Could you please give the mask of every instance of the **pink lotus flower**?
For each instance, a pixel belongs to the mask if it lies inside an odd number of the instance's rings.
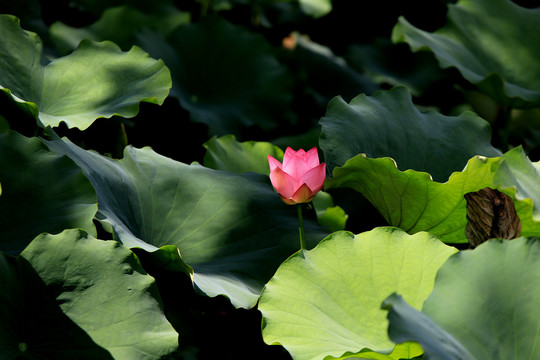
[[[316,147],[306,152],[302,149],[295,152],[292,148],[288,147],[284,153],[283,164],[268,154],[268,159],[270,170],[270,179],[273,186],[286,204],[293,205],[293,204],[310,202],[322,188],[326,177],[326,163],[319,164],[319,159]]]

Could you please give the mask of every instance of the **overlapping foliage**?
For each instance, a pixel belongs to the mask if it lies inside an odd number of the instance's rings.
[[[540,10],[507,0],[432,1],[430,22],[418,17],[419,10],[400,1],[390,7],[370,4],[358,11],[351,2],[323,0],[193,1],[74,1],[74,9],[61,2],[23,1],[0,5],[0,336],[0,352],[8,358],[199,359],[219,358],[326,359],[363,358],[520,359],[538,357],[538,251],[540,232],[540,135],[538,41],[540,33]],[[299,251],[297,209],[283,203],[269,182],[267,154],[281,161],[285,147],[308,149],[317,145],[329,171],[324,189],[304,211],[308,249]],[[464,195],[488,187],[510,196],[521,223],[522,238],[511,240],[492,239],[470,251],[466,246],[467,204]],[[377,26],[361,24],[360,15],[376,20]]]

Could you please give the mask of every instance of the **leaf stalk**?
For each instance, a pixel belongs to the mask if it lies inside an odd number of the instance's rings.
[[[306,244],[304,228],[303,217],[302,208],[302,204],[298,204],[297,208],[298,210],[299,233],[300,241],[300,248],[303,250],[307,249],[306,248]]]

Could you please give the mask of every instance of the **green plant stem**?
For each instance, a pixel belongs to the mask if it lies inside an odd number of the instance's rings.
[[[297,208],[298,210],[299,233],[300,239],[300,248],[303,250],[307,249],[306,248],[306,243],[304,229],[303,219],[302,208],[302,204],[298,204]]]
[[[499,147],[501,151],[505,152],[509,150],[509,138],[512,107],[501,107],[493,125],[497,139],[495,139],[495,145]]]
[[[126,130],[125,126],[123,122],[120,122],[119,127],[119,129],[114,151],[114,156],[119,159],[123,157],[124,148],[129,144]]]

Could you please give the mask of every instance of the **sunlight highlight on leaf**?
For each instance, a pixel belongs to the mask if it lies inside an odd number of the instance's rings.
[[[428,233],[421,233],[411,236],[396,228],[375,228],[374,230],[356,235],[348,232],[335,232],[310,251],[300,251],[285,261],[265,287],[259,302],[259,309],[263,315],[263,336],[266,343],[283,345],[291,354],[294,359],[305,360],[356,357],[374,359],[396,359],[418,356],[422,352],[417,345],[405,344],[395,348],[386,334],[387,325],[384,312],[380,308],[381,302],[394,291],[400,291],[418,310],[433,288],[435,276],[440,266],[458,250],[445,245]]]
[[[57,127],[62,121],[70,128],[76,127],[84,131],[98,118],[115,116],[132,117],[138,113],[140,101],[162,104],[171,86],[170,72],[161,61],[152,59],[138,47],[132,47],[130,51],[124,53],[112,42],[97,43],[85,39],[71,55],[49,61],[43,57],[41,40],[36,34],[25,31],[20,28],[18,19],[8,15],[0,15],[0,28],[4,35],[0,40],[0,87],[8,89],[18,104],[22,101],[35,104],[39,110],[38,121],[42,127]],[[14,48],[8,47],[12,41],[20,45]]]
[[[527,236],[540,236],[540,164],[531,162],[521,148],[516,148],[499,157],[489,158],[478,156],[471,159],[463,171],[453,173],[446,183],[434,182],[427,173],[410,170],[399,171],[391,158],[370,159],[360,154],[346,162],[344,166],[335,168],[331,179],[327,179],[326,188],[349,187],[363,194],[379,211],[391,225],[399,227],[410,233],[421,231],[428,231],[448,243],[468,243],[465,233],[466,221],[466,201],[463,195],[488,187],[499,190],[512,198],[522,224],[522,235]]]

